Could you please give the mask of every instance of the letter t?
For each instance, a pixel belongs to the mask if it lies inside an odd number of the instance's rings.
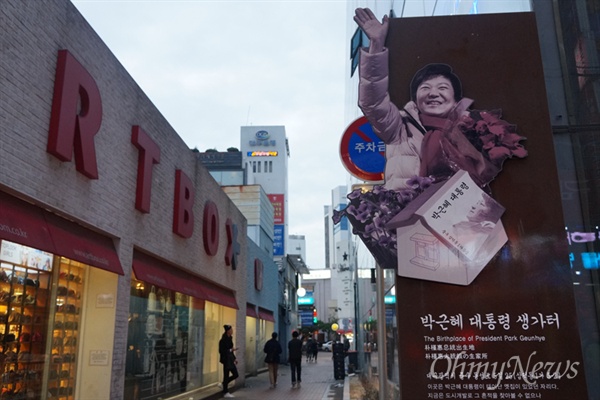
[[[149,137],[141,127],[136,125],[132,127],[132,133],[131,142],[139,149],[136,196],[135,208],[144,213],[149,213],[151,200],[152,174],[152,165],[160,163],[160,149],[156,143]]]

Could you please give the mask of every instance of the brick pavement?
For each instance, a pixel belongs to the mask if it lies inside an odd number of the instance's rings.
[[[318,363],[306,363],[304,358],[302,365],[302,383],[300,388],[292,389],[290,367],[286,365],[280,365],[279,370],[278,384],[275,389],[271,389],[267,370],[255,376],[247,377],[244,387],[231,387],[231,392],[237,399],[252,400],[288,400],[350,400],[348,376],[345,380],[334,380],[333,362],[330,353],[320,353]],[[223,397],[219,395],[210,397],[211,400]]]

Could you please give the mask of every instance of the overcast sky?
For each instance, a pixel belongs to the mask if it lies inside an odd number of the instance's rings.
[[[331,188],[346,184],[347,174],[339,159],[339,141],[346,124],[344,117],[344,91],[347,50],[346,30],[346,4],[344,0],[315,1],[301,0],[295,1],[159,0],[73,0],[75,5],[130,74],[190,148],[225,150],[229,147],[240,147],[240,127],[248,125],[284,125],[290,144],[289,173],[289,233],[306,235],[306,263],[312,268],[322,268],[324,264],[323,206],[331,203]]]

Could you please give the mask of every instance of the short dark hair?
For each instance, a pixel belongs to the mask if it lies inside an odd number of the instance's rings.
[[[297,338],[299,335],[300,334],[296,331],[295,330],[292,334],[293,338]]]
[[[278,335],[276,332],[273,332],[271,336],[272,336],[273,339],[276,339]]]
[[[452,67],[446,64],[438,63],[433,63],[425,66],[417,71],[413,77],[410,86],[410,92],[411,98],[414,102],[416,99],[416,93],[419,86],[425,81],[440,76],[447,78],[451,82],[454,92],[454,99],[458,102],[462,97],[462,86],[460,80],[457,75],[453,72]]]

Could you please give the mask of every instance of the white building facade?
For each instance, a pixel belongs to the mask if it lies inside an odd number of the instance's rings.
[[[242,161],[247,171],[249,184],[260,184],[274,206],[274,245],[273,254],[276,260],[287,254],[288,216],[288,166],[289,148],[284,126],[241,126],[240,148],[242,155]]]
[[[348,192],[347,186],[341,185],[332,190],[331,204],[325,207],[325,235],[327,268],[331,270],[331,298],[327,300],[327,314],[336,317],[340,332],[350,338],[354,337],[356,318],[355,277],[357,265],[356,252],[356,239],[351,231],[351,227],[347,219],[343,218],[341,222],[333,225],[331,217],[334,211],[339,211],[345,208],[347,204],[346,196]]]

